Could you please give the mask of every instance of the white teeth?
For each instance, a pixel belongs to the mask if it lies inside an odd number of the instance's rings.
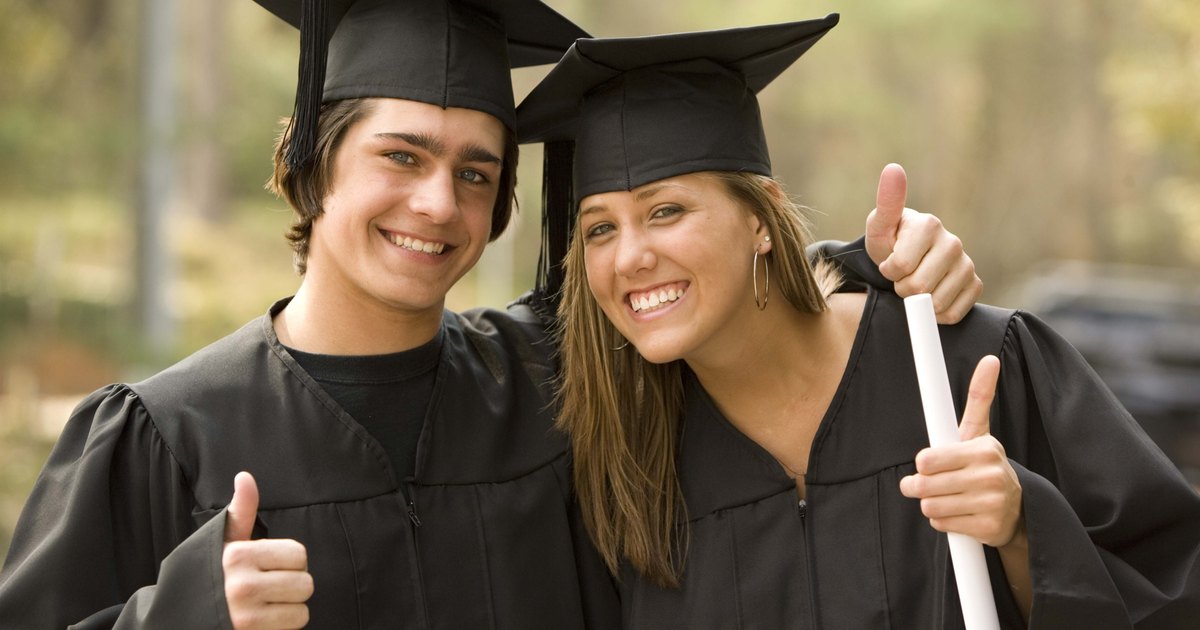
[[[635,312],[642,312],[664,306],[672,302],[676,301],[684,295],[685,291],[681,289],[670,288],[666,290],[661,290],[640,295],[630,295],[630,304]]]
[[[429,242],[425,242],[421,240],[406,236],[402,237],[395,235],[388,237],[394,244],[403,248],[418,252],[437,255],[442,253],[445,247],[445,243]]]

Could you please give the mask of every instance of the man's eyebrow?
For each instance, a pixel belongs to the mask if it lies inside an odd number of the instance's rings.
[[[395,132],[376,133],[374,137],[385,139],[400,139],[414,146],[425,150],[436,156],[440,157],[445,154],[447,150],[445,144],[439,139],[431,134],[423,133]]]
[[[425,133],[393,132],[377,133],[376,138],[389,139],[400,139],[414,146],[425,150],[438,157],[444,156],[448,150],[446,144],[434,135]],[[474,144],[468,144],[460,149],[458,153],[459,160],[466,162],[480,162],[502,164],[502,159],[484,147]]]
[[[463,147],[459,152],[459,159],[464,162],[480,162],[502,164],[502,159],[491,152],[491,151],[479,145],[470,144]]]

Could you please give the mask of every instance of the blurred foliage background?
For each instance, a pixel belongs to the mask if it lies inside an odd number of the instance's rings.
[[[842,13],[842,24],[760,96],[777,175],[800,201],[815,210],[819,237],[849,239],[860,235],[882,165],[899,161],[910,174],[909,206],[938,214],[964,241],[986,283],[985,300],[1011,307],[1030,306],[1029,279],[1044,278],[1050,262],[1103,263],[1097,285],[1065,278],[1058,287],[1110,287],[1106,279],[1133,269],[1132,293],[1148,282],[1168,281],[1165,292],[1187,320],[1200,306],[1200,4],[1192,0],[975,0],[848,1],[823,3],[806,0],[547,0],[597,36],[637,35],[757,24]],[[109,382],[143,378],[255,317],[298,285],[283,236],[291,211],[263,189],[279,119],[291,112],[298,34],[248,0],[0,0],[0,331],[0,553],[5,552],[17,514],[69,410],[88,392]],[[540,148],[522,151],[519,219],[451,296],[450,306],[499,305],[531,285],[537,252]],[[136,234],[146,188],[165,185],[160,226],[143,239]],[[166,79],[158,135],[146,121],[156,115],[144,96],[153,67]],[[162,291],[156,336],[137,304]],[[137,269],[147,242],[163,251],[149,277]],[[543,68],[516,72],[518,99],[546,72]],[[1176,363],[1200,366],[1195,356]]]

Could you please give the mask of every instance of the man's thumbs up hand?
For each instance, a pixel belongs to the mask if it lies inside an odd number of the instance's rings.
[[[876,207],[868,216],[865,233],[865,248],[883,276],[892,281],[897,296],[906,297],[920,293],[930,293],[939,324],[953,324],[961,320],[979,298],[983,288],[972,260],[965,252],[961,240],[945,229],[938,217],[905,207],[907,196],[907,177],[903,167],[893,163],[886,166],[881,173],[877,190]]]
[[[300,628],[307,624],[309,615],[306,603],[313,593],[313,578],[307,571],[307,550],[300,542],[288,539],[251,540],[259,503],[259,495],[255,479],[248,472],[241,472],[234,478],[234,493],[227,510],[224,547],[222,559],[225,594],[234,628],[238,630]]]
[[[250,540],[257,513],[259,498],[256,482],[249,472],[241,472],[234,478],[234,493],[228,508],[225,532],[225,541],[229,542]]]

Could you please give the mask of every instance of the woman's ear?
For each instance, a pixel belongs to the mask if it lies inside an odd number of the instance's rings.
[[[752,214],[751,220],[754,227],[755,241],[755,248],[759,254],[765,254],[772,250],[773,240],[769,228],[760,216],[756,214]]]
[[[754,213],[755,230],[757,241],[757,248],[760,254],[765,254],[771,250],[773,245],[773,239],[768,225],[759,214]],[[777,202],[783,199],[785,195],[781,185],[773,179],[769,178],[764,178],[763,184],[767,194],[773,198]]]

